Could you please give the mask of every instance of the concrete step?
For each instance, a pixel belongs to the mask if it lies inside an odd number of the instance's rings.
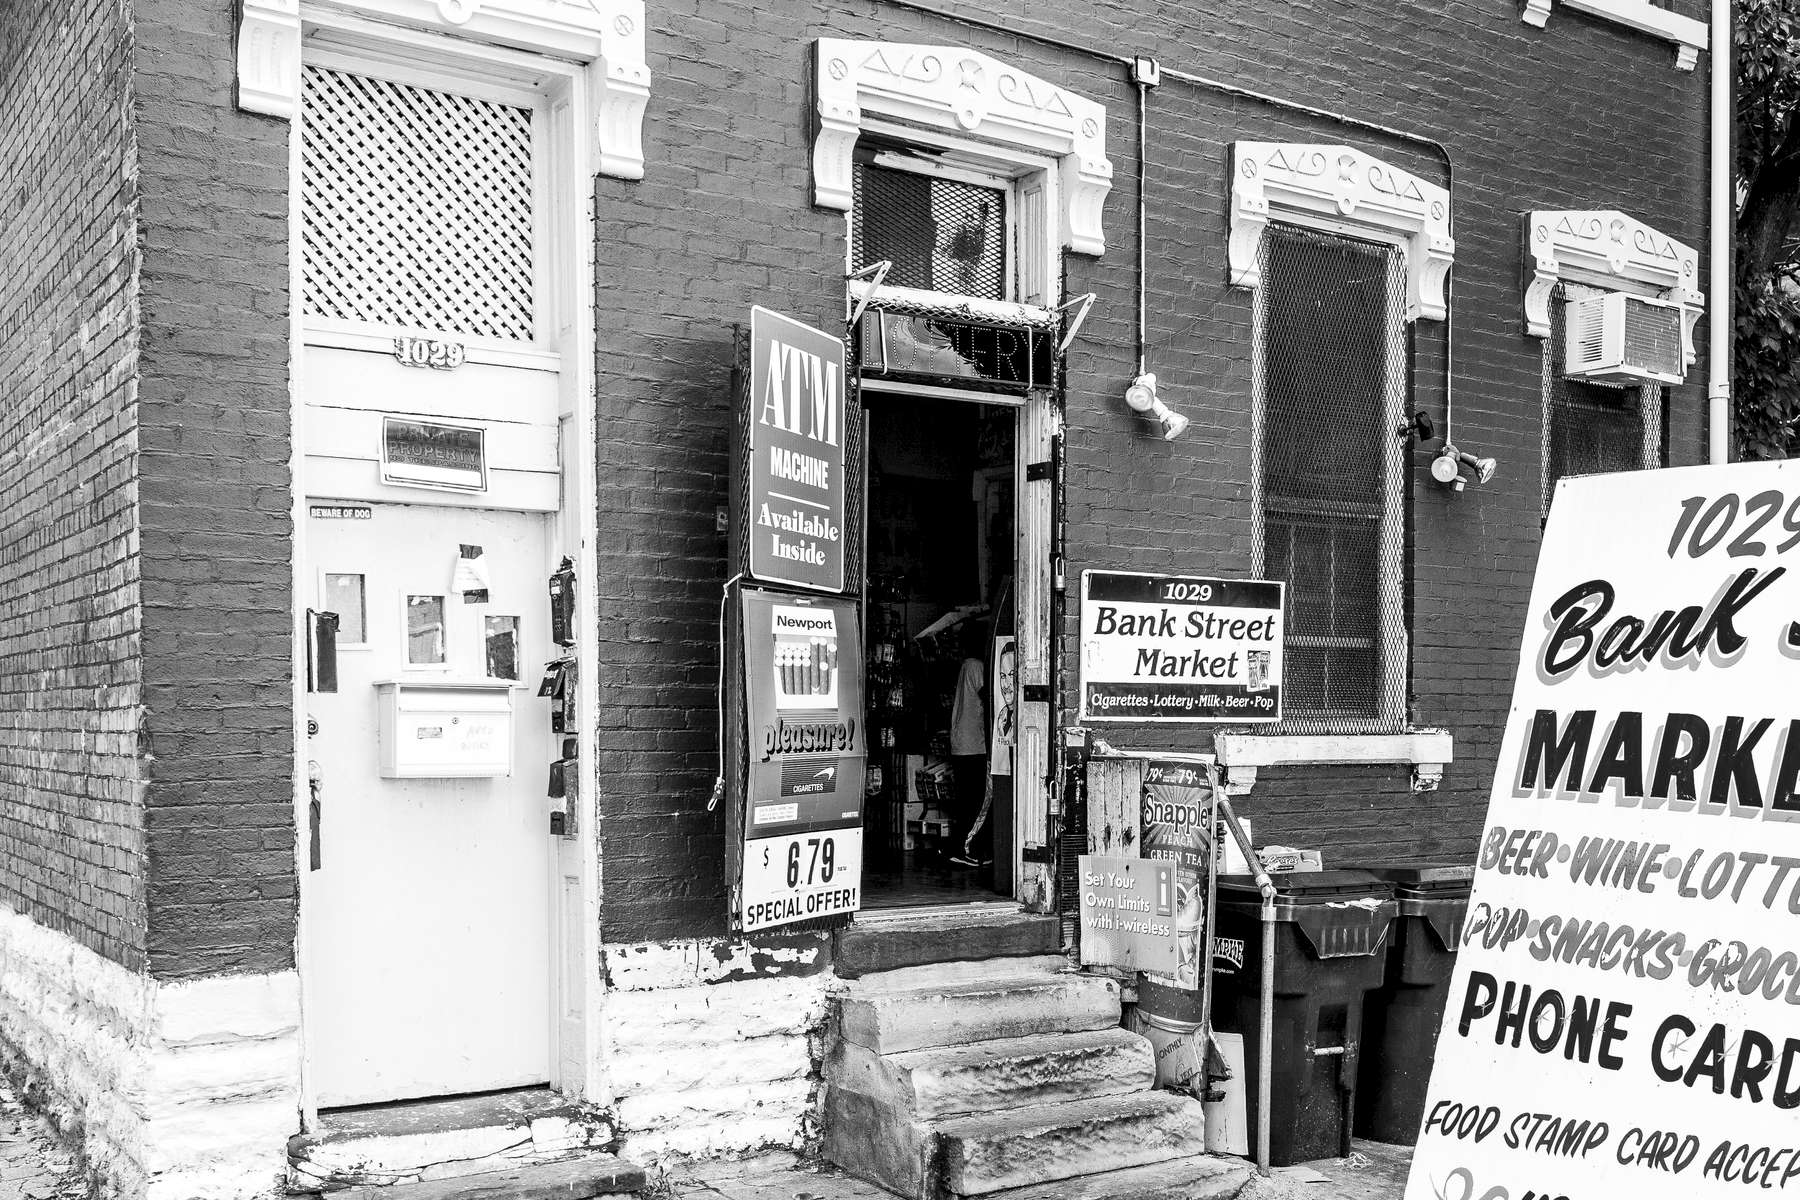
[[[943,1190],[957,1196],[982,1195],[1195,1156],[1204,1149],[1204,1118],[1201,1103],[1188,1097],[1166,1092],[1141,1092],[934,1122]]]
[[[926,914],[907,913],[891,916],[865,911],[856,922],[833,935],[832,961],[841,978],[851,979],[881,971],[958,960],[1056,954],[1062,945],[1059,918],[1022,912],[1012,906],[983,906],[966,910],[936,909]]]
[[[324,1112],[316,1130],[289,1139],[287,1185],[294,1192],[331,1192],[358,1187],[383,1189],[474,1174],[506,1171],[525,1166],[585,1159],[612,1143],[614,1132],[607,1118],[544,1087]]]
[[[1238,1195],[1255,1175],[1254,1167],[1243,1160],[1201,1155],[1176,1159],[1146,1166],[1130,1168],[991,1193],[985,1200],[1230,1200]]]
[[[1119,990],[1112,980],[1070,973],[975,979],[946,985],[854,991],[838,999],[838,1033],[842,1039],[881,1054],[1040,1034],[1105,1029],[1120,1025]]]
[[[331,1194],[333,1200],[603,1200],[640,1194],[646,1181],[643,1169],[607,1154],[591,1154],[579,1159],[464,1175],[450,1178],[380,1187],[357,1187]]]
[[[1035,955],[1028,956],[955,961],[898,968],[867,974],[849,983],[846,990],[854,995],[874,991],[894,991],[929,986],[942,987],[958,983],[1033,975],[1052,975],[1069,972],[1073,969],[1067,959],[1060,955]]]
[[[854,1043],[839,1042],[825,1065],[825,1081],[836,1089],[858,1092],[883,1101],[896,1114],[924,1120],[1147,1090],[1154,1085],[1154,1050],[1145,1037],[1120,1028],[1064,1034],[1044,1034],[909,1051],[882,1056]]]

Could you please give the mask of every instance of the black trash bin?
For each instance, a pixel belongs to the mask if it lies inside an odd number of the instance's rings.
[[[1350,1153],[1364,996],[1382,984],[1390,926],[1397,912],[1392,884],[1368,871],[1340,870],[1273,875],[1277,887],[1271,1076],[1270,1163],[1280,1166]],[[1217,937],[1242,942],[1242,967],[1232,974],[1220,974],[1215,960],[1215,1027],[1243,1035],[1248,1116],[1253,1125],[1257,1110],[1260,1049],[1259,1028],[1262,934],[1260,898],[1252,876],[1219,876]]]
[[[1429,1076],[1469,898],[1473,871],[1472,864],[1372,868],[1395,886],[1398,914],[1382,987],[1370,996],[1365,1010],[1362,1064],[1359,1074],[1356,1134],[1379,1142],[1416,1145],[1424,1113]]]

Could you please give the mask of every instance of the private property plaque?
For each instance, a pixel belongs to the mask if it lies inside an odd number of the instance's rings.
[[[749,574],[758,580],[829,592],[845,590],[845,353],[843,340],[760,307],[752,308],[748,422],[749,492],[748,502]]]

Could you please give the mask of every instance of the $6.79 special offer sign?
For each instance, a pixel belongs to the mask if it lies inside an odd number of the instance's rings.
[[[861,903],[862,805],[866,749],[858,609],[853,600],[788,594],[748,586],[740,592],[748,755],[739,920],[744,932],[857,911]]]
[[[1549,518],[1526,619],[1515,686],[1405,1200],[1639,1200],[1800,1193],[1800,464],[1788,462],[1626,473],[1562,481]]]

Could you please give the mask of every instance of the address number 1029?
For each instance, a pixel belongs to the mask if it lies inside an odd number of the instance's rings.
[[[1782,491],[1770,489],[1743,500],[1734,492],[1711,497],[1698,495],[1684,500],[1667,546],[1667,556],[1673,558],[1684,551],[1689,558],[1699,558],[1723,546],[1727,558],[1759,557],[1772,551],[1780,555],[1800,544],[1800,495],[1790,501]]]

